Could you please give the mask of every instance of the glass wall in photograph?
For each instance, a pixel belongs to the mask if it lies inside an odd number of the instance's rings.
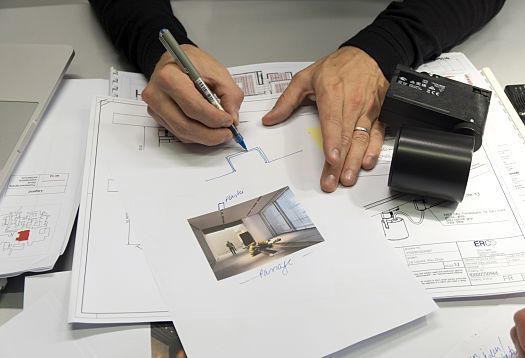
[[[274,201],[262,210],[262,215],[267,225],[274,235],[278,235],[280,234],[314,227],[314,224],[299,203],[290,189],[287,189]]]

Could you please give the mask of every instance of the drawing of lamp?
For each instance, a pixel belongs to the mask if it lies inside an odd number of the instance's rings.
[[[388,211],[381,212],[381,221],[383,229],[384,234],[387,239],[392,241],[405,239],[409,237],[409,235],[404,219],[397,216],[399,208],[395,208]]]

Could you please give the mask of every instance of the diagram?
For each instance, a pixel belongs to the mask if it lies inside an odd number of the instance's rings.
[[[259,160],[262,160],[263,164],[268,164],[297,154],[302,152],[302,150],[294,151],[296,152],[289,153],[280,157],[272,159],[268,158],[264,151],[259,147],[255,147],[246,151],[242,151],[226,156],[225,159],[228,165],[229,169],[226,173],[204,180],[207,182],[221,178],[234,173],[237,171],[237,162],[243,160],[247,160],[251,157],[255,157]]]
[[[263,74],[262,70],[243,73],[231,74],[235,82],[244,93],[245,96],[252,96],[272,94],[279,94],[283,92],[290,82],[293,76],[292,72],[272,72]]]
[[[49,219],[51,215],[45,210],[32,210],[24,212],[20,209],[15,211],[11,211],[0,215],[0,256],[10,256],[17,252],[24,250],[48,239],[51,231],[50,226]]]

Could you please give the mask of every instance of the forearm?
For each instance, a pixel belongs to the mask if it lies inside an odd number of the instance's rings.
[[[174,17],[169,0],[89,0],[104,29],[115,46],[122,51],[129,61],[136,66],[149,78],[154,70],[155,65],[165,50],[157,38],[160,28],[166,28],[170,30],[180,44],[192,44],[183,26],[178,19]]]
[[[505,0],[407,0],[400,2],[393,2],[368,26],[341,46],[355,46],[365,51],[376,60],[386,77],[390,78],[395,68],[398,63],[416,67],[425,61],[432,59],[462,42],[470,35],[480,29],[496,15],[504,4]]]

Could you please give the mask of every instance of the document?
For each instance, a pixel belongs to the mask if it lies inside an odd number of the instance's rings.
[[[515,312],[523,308],[523,305],[510,304],[508,305],[501,305],[493,308],[485,316],[479,326],[474,328],[469,334],[446,355],[447,358],[463,357],[478,358],[492,357],[495,358],[517,358],[518,356],[514,345],[510,336],[510,331],[514,324],[513,317]]]
[[[149,325],[123,326],[88,327],[75,326],[67,323],[67,311],[63,308],[67,307],[71,272],[60,272],[26,277],[24,289],[24,310],[0,327],[0,351],[2,357],[97,357],[101,358],[130,357],[143,358],[151,355],[151,335]]]
[[[302,107],[287,124],[263,129],[260,119],[271,107],[299,65],[269,64],[237,68],[246,97],[240,112],[240,130],[250,149],[244,153],[234,142],[214,148],[182,144],[173,136],[170,141],[161,140],[165,133],[148,117],[145,103],[114,98],[98,98],[92,118],[93,122],[89,142],[93,144],[87,192],[94,198],[81,207],[82,225],[94,239],[98,211],[104,210],[106,218],[111,201],[107,194],[108,178],[113,180],[109,187],[119,192],[120,201],[128,214],[131,230],[140,241],[140,250],[144,253],[188,355],[270,356],[275,354],[293,356],[318,356],[325,355],[428,314],[436,307],[367,217],[364,211],[347,200],[349,194],[343,190],[328,196],[320,191],[318,181],[323,155],[309,129],[319,127],[316,109],[311,106]],[[262,343],[256,345],[253,339],[231,341],[248,332]],[[364,253],[373,253],[373,260]]]
[[[24,311],[33,310],[33,306],[38,306],[42,309],[40,301],[42,298],[52,294],[47,300],[47,305],[51,304],[53,308],[52,312],[40,312],[39,315],[48,315],[39,319],[56,338],[65,344],[74,343],[81,346],[84,353],[91,357],[108,358],[121,357],[130,358],[134,357],[138,358],[149,357],[151,353],[151,330],[149,324],[141,325],[110,325],[100,326],[72,325],[67,323],[67,312],[64,308],[68,305],[71,277],[71,272],[59,272],[26,277],[24,291]],[[11,334],[21,335],[21,332],[28,333],[26,328],[22,331],[15,331]],[[35,321],[28,324],[33,326],[37,319],[33,317]],[[54,326],[57,329],[49,329]],[[14,319],[18,319],[15,315]]]
[[[26,271],[41,271],[51,269],[67,245],[79,205],[82,174],[91,98],[95,96],[107,93],[107,80],[64,80],[54,97],[8,183],[7,187],[0,195],[0,277],[13,276]]]
[[[91,125],[84,174],[84,184],[74,252],[71,300],[69,318],[71,322],[99,323],[171,321],[171,317],[152,276],[141,247],[141,241],[134,233],[133,222],[119,195],[119,188],[113,172],[116,163],[100,163],[98,147],[98,127]],[[144,102],[106,99],[102,103],[120,107],[111,122],[114,130],[124,136],[128,145],[118,160],[133,161],[142,154],[149,153],[147,158],[155,163],[170,163],[173,154],[173,145],[181,143],[174,136],[155,122],[149,115],[142,113],[137,117],[126,108],[145,108]],[[283,69],[275,65],[233,68],[231,72],[235,81],[245,93],[245,103],[252,109],[266,111],[283,90],[296,72],[308,63],[296,63]],[[134,91],[141,92],[145,82],[139,74],[112,70],[113,96],[137,98],[128,95]],[[112,153],[114,149],[107,149],[105,153]],[[114,261],[118,257],[118,266]]]
[[[361,174],[355,189],[350,191],[351,200],[362,203],[365,210],[383,232],[384,238],[391,242],[413,273],[435,298],[490,295],[525,291],[525,245],[523,213],[525,213],[525,160],[522,154],[525,148],[522,135],[495,91],[492,97],[483,139],[483,146],[474,154],[464,200],[457,205],[443,201],[416,196],[390,192],[387,183],[393,140],[386,139],[381,159],[375,170]],[[422,67],[423,70],[460,80],[485,88],[492,88],[462,53],[443,54],[435,61]]]
[[[26,308],[21,312],[0,327],[0,351],[3,357],[54,357],[63,358],[74,357],[89,358],[88,349],[86,345],[67,338],[67,332],[68,328],[65,318],[62,322],[60,318],[62,308],[59,301],[52,292],[41,298],[31,306]]]

